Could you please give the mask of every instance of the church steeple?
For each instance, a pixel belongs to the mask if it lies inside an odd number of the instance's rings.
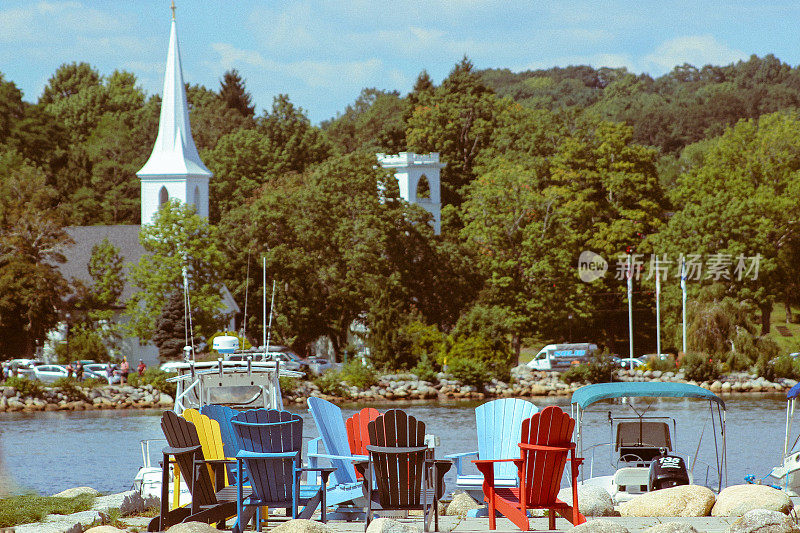
[[[177,37],[174,7],[174,1],[172,5],[172,18],[158,134],[150,157],[146,163],[137,173],[141,181],[141,224],[149,224],[160,207],[168,198],[174,198],[186,203],[193,203],[201,216],[208,216],[208,180],[213,175],[201,160],[191,134],[187,100],[181,66],[181,61]]]

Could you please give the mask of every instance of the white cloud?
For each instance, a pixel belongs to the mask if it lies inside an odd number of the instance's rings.
[[[694,36],[684,36],[668,40],[659,45],[654,52],[644,57],[645,67],[654,70],[653,74],[659,74],[669,71],[677,65],[688,63],[698,67],[708,64],[725,65],[747,57],[744,52],[737,50],[717,41],[712,35],[696,35]]]
[[[49,42],[70,36],[91,34],[106,35],[110,32],[116,32],[122,30],[122,25],[116,17],[96,9],[82,6],[79,2],[72,1],[58,2],[43,2],[28,2],[23,6],[0,11],[0,42],[12,43],[29,42]]]

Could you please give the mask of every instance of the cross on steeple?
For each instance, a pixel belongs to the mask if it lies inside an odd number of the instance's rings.
[[[175,18],[175,13],[176,7],[174,1],[175,0],[172,0],[170,8],[172,12],[172,19],[174,22]]]

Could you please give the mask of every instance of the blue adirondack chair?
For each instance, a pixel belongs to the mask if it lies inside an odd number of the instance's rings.
[[[326,481],[333,468],[313,468],[321,474],[322,485],[301,485],[301,474],[311,469],[302,467],[301,457],[302,445],[302,420],[300,416],[288,412],[271,409],[258,409],[239,413],[231,421],[240,449],[236,456],[240,472],[242,463],[246,464],[250,476],[251,496],[243,497],[243,483],[237,483],[237,520],[235,533],[242,531],[255,515],[257,528],[261,526],[260,507],[291,509],[291,517],[309,519],[317,507],[321,505],[321,519],[326,522]],[[301,504],[305,508],[298,514],[298,508]]]
[[[201,407],[201,413],[218,422],[220,426],[220,430],[224,453],[227,458],[235,458],[240,449],[232,426],[231,421],[240,411],[233,409],[229,407],[215,404],[206,404]],[[237,477],[237,470],[234,464],[227,464],[228,478],[233,485]],[[246,479],[246,470],[243,478]]]
[[[325,400],[311,396],[307,401],[309,408],[319,432],[320,437],[313,439],[309,442],[307,455],[309,466],[317,466],[321,464],[329,464],[334,468],[333,479],[329,484],[327,496],[327,501],[331,506],[352,502],[355,507],[362,508],[366,506],[366,498],[363,481],[357,478],[353,461],[368,461],[367,455],[355,455],[351,453],[344,419],[339,407]],[[320,448],[321,443],[324,447],[324,451]],[[309,474],[309,480],[313,479]]]
[[[453,461],[456,467],[456,487],[465,491],[478,501],[483,501],[483,474],[465,474],[462,469],[466,458],[474,456],[482,460],[489,460],[518,458],[520,454],[519,447],[522,421],[536,413],[538,409],[533,403],[520,399],[505,398],[491,401],[478,406],[475,410],[478,441],[478,450],[444,456]],[[516,487],[518,483],[516,466],[511,461],[495,464],[495,485],[499,487]]]

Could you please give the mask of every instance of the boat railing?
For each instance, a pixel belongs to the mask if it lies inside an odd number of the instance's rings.
[[[149,439],[141,440],[140,443],[142,453],[143,463],[143,468],[151,468],[150,451],[150,442],[166,442],[166,438],[157,438],[155,439]]]

